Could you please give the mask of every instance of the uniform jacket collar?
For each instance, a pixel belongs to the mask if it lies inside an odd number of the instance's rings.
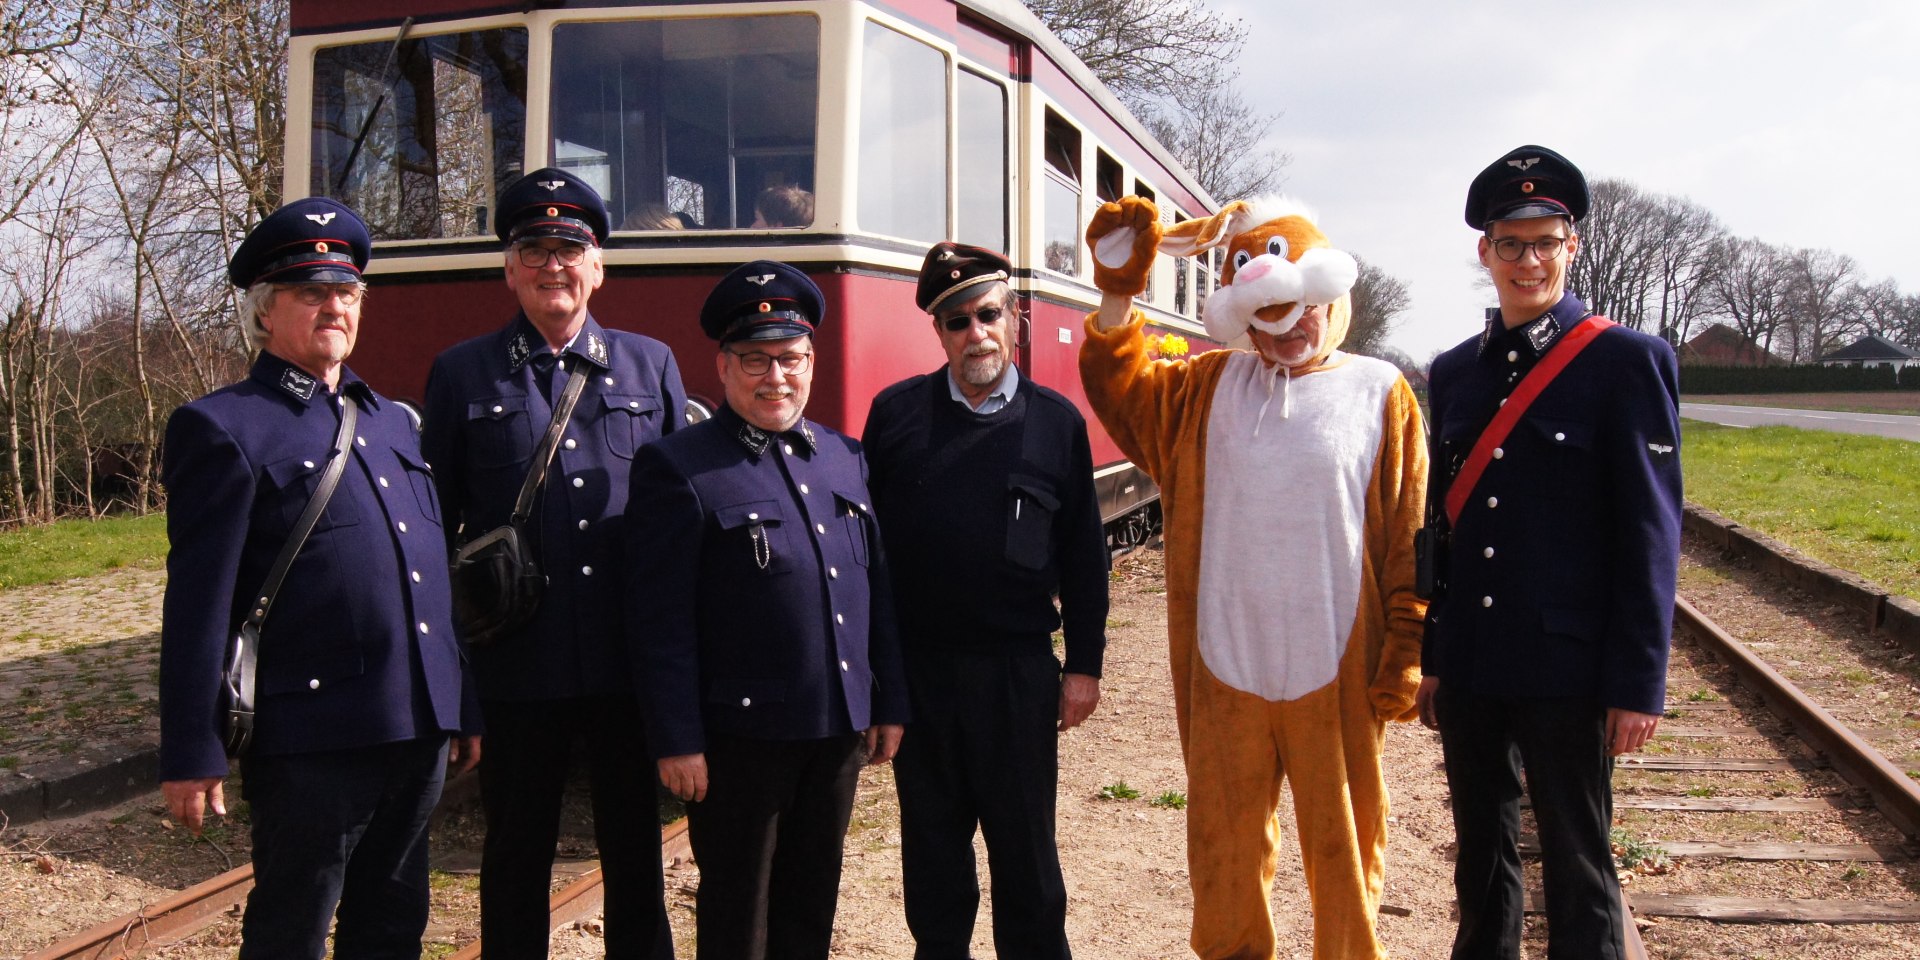
[[[521,310],[505,332],[504,348],[508,372],[514,375],[537,355],[554,355],[540,332]],[[589,313],[576,337],[559,353],[568,356],[576,357],[600,369],[610,369],[610,348],[606,332]]]
[[[809,456],[817,450],[817,440],[807,421],[803,418],[792,428],[779,434],[775,434],[761,429],[746,421],[724,404],[715,416],[723,431],[731,436],[756,458],[761,457],[776,438],[784,437],[790,440],[797,439]]]
[[[270,388],[270,392],[285,399],[295,407],[311,406],[318,397],[322,402],[332,394],[318,378],[286,360],[263,350],[258,356],[250,372],[250,378]],[[338,393],[355,397],[364,409],[378,410],[378,395],[348,367],[341,365]]]
[[[1482,333],[1477,357],[1484,359],[1491,354],[1498,355],[1513,351],[1536,358],[1544,354],[1561,336],[1591,314],[1587,305],[1571,292],[1566,292],[1556,305],[1536,319],[1511,330],[1505,328],[1503,318],[1496,313],[1488,319]]]

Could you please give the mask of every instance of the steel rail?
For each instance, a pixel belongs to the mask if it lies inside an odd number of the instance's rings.
[[[144,949],[171,944],[192,935],[219,921],[236,907],[242,905],[253,884],[253,867],[249,863],[141,909],[95,926],[71,938],[27,955],[21,960],[121,960],[139,955]],[[549,902],[554,928],[584,918],[603,905],[602,874],[597,867],[553,895]],[[662,829],[662,855],[680,858],[690,855],[684,818]],[[474,960],[482,955],[479,939],[450,956],[459,960]]]
[[[1676,623],[1732,668],[1741,683],[1759,696],[1773,712],[1790,722],[1802,739],[1826,755],[1834,769],[1850,782],[1867,790],[1880,812],[1908,838],[1920,838],[1920,786],[1871,745],[1858,736],[1740,642],[1702,614],[1685,598],[1676,597]]]

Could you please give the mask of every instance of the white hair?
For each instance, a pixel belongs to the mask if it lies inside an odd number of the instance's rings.
[[[1287,195],[1265,195],[1247,199],[1248,208],[1235,214],[1229,226],[1229,235],[1237,235],[1255,227],[1283,217],[1298,216],[1318,225],[1320,221],[1314,210],[1301,201]]]

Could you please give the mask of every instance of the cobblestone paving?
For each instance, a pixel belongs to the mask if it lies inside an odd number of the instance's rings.
[[[0,779],[16,776],[46,761],[55,760],[82,748],[114,743],[154,743],[158,737],[157,704],[158,632],[165,573],[158,570],[123,570],[95,577],[0,592]]]

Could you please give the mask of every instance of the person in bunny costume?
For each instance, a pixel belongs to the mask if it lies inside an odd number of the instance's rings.
[[[1117,444],[1161,486],[1166,527],[1169,642],[1179,731],[1188,775],[1188,862],[1195,904],[1190,946],[1204,960],[1274,957],[1275,935],[1269,904],[1280,825],[1275,813],[1283,780],[1290,782],[1312,913],[1315,960],[1384,957],[1373,926],[1383,882],[1388,801],[1381,761],[1385,722],[1413,720],[1424,603],[1415,597],[1413,537],[1423,520],[1427,453],[1419,407],[1405,379],[1390,364],[1337,351],[1348,327],[1357,263],[1332,245],[1305,209],[1285,198],[1231,203],[1216,216],[1163,229],[1152,202],[1131,196],[1102,206],[1087,230],[1103,305],[1089,318],[1079,366],[1091,406]],[[1146,318],[1132,307],[1157,252],[1182,257],[1223,246],[1227,256],[1219,288],[1202,307],[1209,334],[1222,342],[1250,344],[1178,360],[1148,360],[1142,331]]]

